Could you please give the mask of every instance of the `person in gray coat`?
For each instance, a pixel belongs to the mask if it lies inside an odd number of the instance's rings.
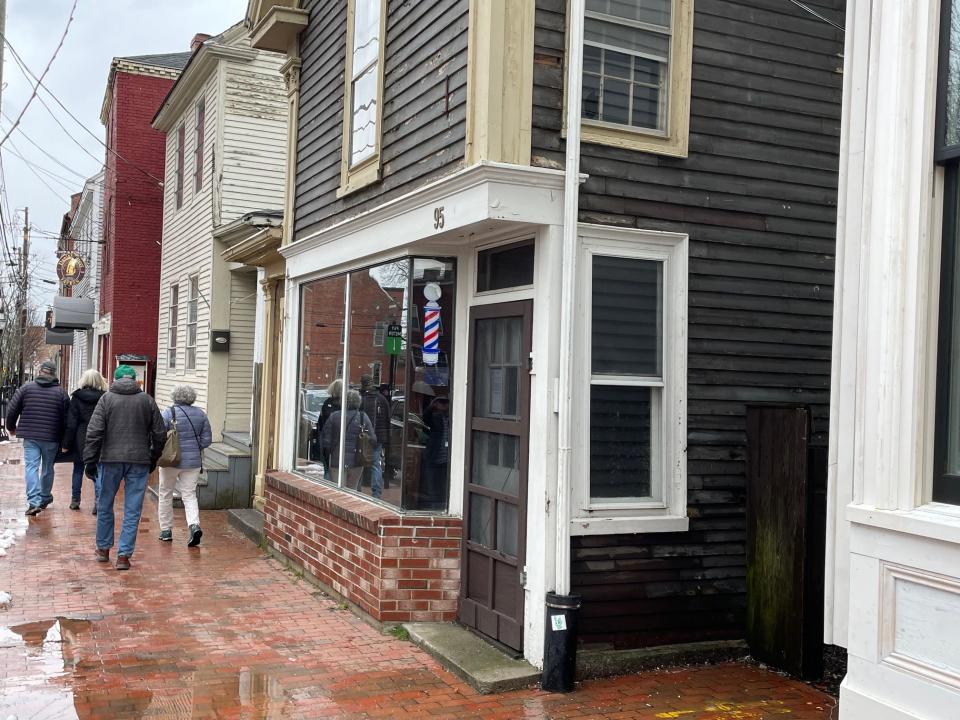
[[[203,468],[202,451],[212,444],[212,431],[208,418],[202,409],[195,407],[196,393],[190,385],[176,385],[171,392],[172,406],[161,413],[168,431],[176,424],[181,456],[180,462],[176,467],[160,467],[158,510],[160,532],[159,539],[167,542],[172,541],[173,509],[173,495],[175,488],[180,491],[189,532],[188,548],[198,546],[202,537],[197,496],[197,483]]]
[[[346,410],[343,470],[346,475],[346,484],[359,490],[364,468],[357,460],[356,455],[357,444],[361,429],[365,428],[374,447],[378,442],[371,420],[361,408],[361,397],[358,391],[350,389],[346,395]],[[341,411],[337,410],[330,415],[322,430],[322,447],[330,457],[330,480],[338,484],[339,465]]]
[[[83,457],[88,477],[99,477],[100,487],[97,510],[96,559],[101,562],[109,562],[109,551],[114,543],[114,501],[122,480],[124,484],[124,509],[116,565],[117,570],[128,570],[134,549],[148,477],[155,468],[166,441],[166,428],[158,408],[152,397],[144,393],[136,379],[136,373],[129,365],[119,365],[114,374],[115,382],[98,403],[89,421]]]

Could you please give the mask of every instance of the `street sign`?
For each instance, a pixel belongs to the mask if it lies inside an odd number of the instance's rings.
[[[401,354],[402,350],[403,339],[402,334],[403,330],[401,324],[390,324],[387,326],[386,351],[389,355],[397,355]]]

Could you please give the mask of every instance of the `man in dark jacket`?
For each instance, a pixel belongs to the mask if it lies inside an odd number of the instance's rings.
[[[6,419],[6,428],[10,433],[14,433],[23,441],[26,491],[28,504],[26,515],[35,516],[53,501],[54,464],[63,430],[70,399],[60,387],[56,374],[56,363],[47,359],[40,366],[37,378],[19,388],[10,402]]]
[[[377,441],[374,447],[373,463],[369,469],[372,496],[380,499],[384,487],[383,474],[383,465],[385,448],[389,443],[391,425],[390,420],[390,407],[388,402],[373,383],[370,375],[361,375],[361,387],[362,409],[367,415],[373,425]]]
[[[121,482],[124,481],[124,509],[116,565],[117,570],[128,570],[134,549],[148,477],[155,467],[166,440],[166,428],[159,410],[153,398],[143,392],[137,381],[135,371],[130,366],[120,365],[114,373],[115,382],[97,405],[88,424],[83,458],[88,476],[97,477],[98,471],[100,485],[97,510],[96,557],[99,562],[109,562],[109,551],[114,543],[114,519],[113,504]]]

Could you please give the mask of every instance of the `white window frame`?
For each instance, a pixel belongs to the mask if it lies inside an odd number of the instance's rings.
[[[383,101],[384,95],[384,60],[385,56],[387,0],[348,0],[346,32],[346,54],[344,74],[343,131],[342,135],[341,180],[336,197],[341,197],[380,180],[381,165]],[[374,151],[368,156],[354,164],[352,160],[353,108],[353,82],[363,73],[355,73],[353,66],[354,40],[354,20],[357,4],[363,2],[373,5],[379,3],[379,34],[377,66],[377,81],[376,138]]]
[[[573,496],[571,533],[575,535],[596,535],[635,532],[685,531],[688,527],[687,509],[686,436],[688,235],[683,234],[615,228],[597,225],[580,224],[578,306],[583,309],[577,323],[577,348],[574,399],[575,424],[580,427],[576,435],[584,439],[574,459],[576,469]],[[663,262],[662,329],[662,374],[660,379],[638,376],[605,376],[597,382],[591,372],[592,332],[592,268],[594,256],[607,256]],[[592,502],[590,496],[590,391],[592,384],[611,384],[661,387],[659,408],[661,421],[651,425],[651,467],[660,466],[659,479],[651,475],[651,481],[660,483],[650,497],[598,502]]]
[[[202,189],[203,179],[204,146],[205,140],[205,97],[201,96],[195,105],[194,152],[194,171],[193,175],[195,196]]]
[[[188,277],[188,291],[187,314],[185,350],[185,361],[184,365],[186,370],[196,370],[199,309],[199,275],[194,274]],[[193,328],[193,342],[191,345],[191,328]]]
[[[373,332],[373,338],[372,343],[373,347],[384,347],[388,323],[385,321],[375,321]]]
[[[177,366],[178,340],[179,328],[179,283],[170,283],[169,287],[168,306],[167,351],[167,365],[168,369],[175,370]]]
[[[621,148],[677,157],[687,157],[689,142],[689,117],[691,89],[694,9],[694,0],[672,0],[669,57],[667,65],[666,94],[666,107],[660,110],[665,113],[664,128],[660,130],[585,118],[581,117],[581,142],[603,144]],[[661,32],[657,27],[624,20],[621,24],[657,32]],[[587,11],[585,17],[608,17]],[[608,48],[627,54],[632,52],[615,48]],[[580,82],[583,83],[583,71],[581,67]]]

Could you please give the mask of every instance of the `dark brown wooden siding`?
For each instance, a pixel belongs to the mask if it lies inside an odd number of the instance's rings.
[[[309,24],[301,36],[301,91],[297,153],[295,231],[298,238],[402,194],[463,166],[466,107],[468,0],[438,0],[434,2],[389,0],[387,4],[387,36],[385,48],[382,144],[382,180],[338,200],[336,194],[340,181],[346,40],[346,0],[308,0],[303,4],[310,13]]]
[[[689,158],[675,159],[584,143],[581,170],[590,175],[581,192],[580,221],[689,233],[690,238],[688,424],[689,532],[574,538],[572,550],[573,589],[585,597],[579,629],[584,644],[628,647],[744,636],[745,578],[745,402],[803,402],[812,408],[815,445],[827,444],[837,174],[842,82],[842,33],[784,0],[696,0]],[[533,151],[535,164],[563,163],[564,144],[560,134],[563,98],[564,0],[537,0]],[[814,0],[808,4],[842,25],[844,0]]]

